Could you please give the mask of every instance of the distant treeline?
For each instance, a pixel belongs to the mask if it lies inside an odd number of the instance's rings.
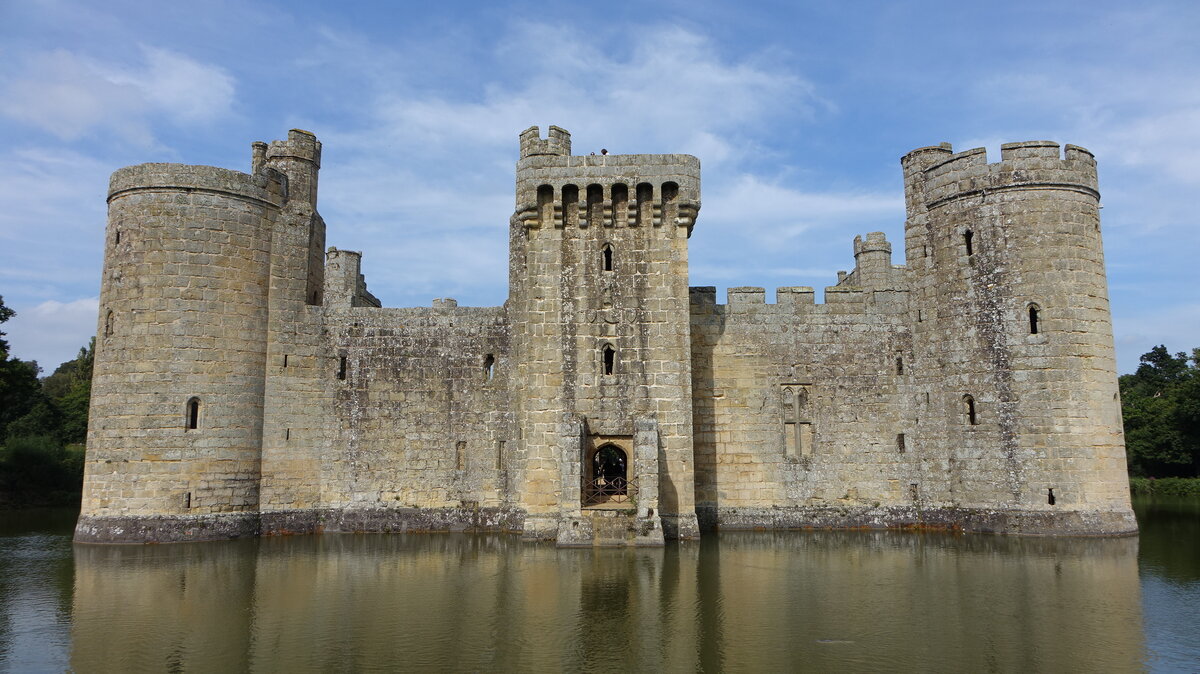
[[[72,360],[64,363],[48,376],[39,378],[40,370],[36,362],[10,359],[4,333],[0,335],[0,506],[77,502],[81,489],[95,339]],[[1142,356],[1136,372],[1119,377],[1131,488],[1134,494],[1200,496],[1200,348],[1193,349],[1190,356],[1182,352],[1172,354],[1159,345]],[[16,315],[0,299],[0,324]]]
[[[39,378],[40,368],[36,362],[10,358],[7,343],[0,332],[0,473],[0,505],[11,506],[34,505],[64,505],[78,502],[81,490],[93,361],[94,341],[80,351],[76,358],[60,365],[52,374]],[[4,305],[0,296],[0,324],[15,316],[14,311]]]

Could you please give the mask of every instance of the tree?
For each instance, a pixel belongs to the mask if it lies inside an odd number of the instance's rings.
[[[22,361],[9,358],[8,343],[3,339],[4,333],[0,331],[0,442],[7,436],[7,428],[10,423],[28,414],[40,400],[42,395],[38,374],[40,369],[34,361]],[[0,325],[15,316],[16,312],[3,304],[3,297],[0,295]]]
[[[1194,349],[1190,357],[1182,352],[1172,354],[1162,344],[1143,355],[1137,371],[1133,374],[1120,376],[1119,382],[1122,398],[1127,451],[1131,473],[1138,476],[1166,477],[1171,476],[1189,477],[1200,475],[1200,349]]]

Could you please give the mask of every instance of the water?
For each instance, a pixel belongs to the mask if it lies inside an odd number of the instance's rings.
[[[654,550],[566,550],[522,544],[516,537],[457,535],[337,535],[136,547],[73,546],[69,539],[73,512],[27,512],[0,518],[0,669],[7,671],[602,671],[1195,671],[1200,667],[1200,503],[1138,503],[1141,538],[1071,540],[888,532],[732,533]]]

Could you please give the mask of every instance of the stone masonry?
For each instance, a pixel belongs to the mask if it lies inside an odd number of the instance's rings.
[[[570,134],[553,125],[544,139],[535,126],[521,133],[514,212],[509,222],[510,298],[500,307],[461,307],[445,297],[424,308],[383,308],[366,287],[360,253],[325,247],[325,224],[316,209],[321,145],[311,133],[293,129],[286,140],[253,144],[251,173],[201,166],[145,163],[112,175],[83,501],[76,541],[130,543],[322,532],[508,531],[562,545],[653,545],[715,529],[930,527],[996,533],[1112,535],[1133,533],[1099,219],[1095,159],[1083,148],[1040,141],[1003,145],[1001,162],[988,164],[983,148],[955,154],[948,144],[915,150],[902,159],[907,207],[904,265],[892,265],[892,244],[879,232],[854,239],[855,268],[827,288],[819,305],[811,287],[780,287],[770,304],[762,287],[731,288],[723,305],[710,287],[688,287],[688,244],[700,207],[700,161],[688,155],[571,155]]]

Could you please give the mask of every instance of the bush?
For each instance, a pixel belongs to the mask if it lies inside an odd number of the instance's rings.
[[[1200,498],[1200,478],[1189,478],[1171,477],[1158,479],[1154,478],[1132,477],[1130,481],[1131,494],[1135,496],[1171,496]]]

